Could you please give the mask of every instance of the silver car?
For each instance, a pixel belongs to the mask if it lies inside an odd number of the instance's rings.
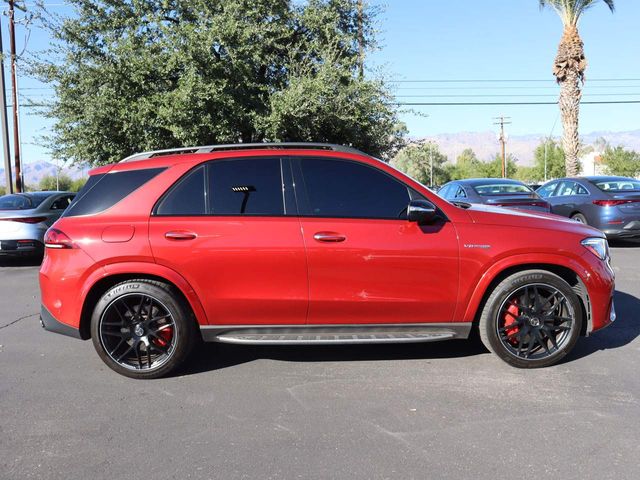
[[[35,192],[12,194],[0,196],[0,256],[18,256],[41,255],[43,251],[43,242],[45,232],[61,215],[75,197],[75,193],[65,192],[47,191],[49,192]]]

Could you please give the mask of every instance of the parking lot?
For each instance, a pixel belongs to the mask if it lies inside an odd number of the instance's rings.
[[[617,276],[617,322],[608,329],[581,341],[571,355],[558,366],[529,372],[511,368],[484,350],[478,341],[459,341],[434,344],[322,347],[247,347],[209,344],[200,349],[181,376],[153,381],[135,381],[115,374],[100,361],[91,344],[43,331],[39,325],[38,267],[24,262],[1,262],[0,276],[0,479],[103,479],[124,478],[231,479],[347,478],[352,479],[497,478],[636,479],[640,448],[640,247],[613,248],[613,261]]]

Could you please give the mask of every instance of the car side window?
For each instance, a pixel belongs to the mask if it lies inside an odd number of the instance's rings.
[[[577,190],[577,185],[575,182],[565,181],[561,183],[557,193],[557,196],[571,196],[576,194]]]
[[[553,196],[554,192],[555,191],[558,184],[555,182],[553,183],[552,183],[542,187],[536,191],[540,197],[545,198],[547,198]]]
[[[580,184],[576,184],[576,189],[575,194],[580,195],[589,195],[589,192],[581,185]]]
[[[74,197],[73,195],[69,195],[61,197],[53,202],[50,208],[52,210],[65,210],[71,203]]]
[[[445,199],[449,199],[448,195],[449,195],[450,190],[452,189],[452,185],[450,184],[448,184],[443,187],[437,192],[439,196]]]
[[[199,166],[180,179],[165,196],[161,201],[156,209],[156,215],[191,216],[202,215],[206,214],[205,198],[205,166]]]
[[[303,215],[322,217],[343,218],[406,219],[407,207],[410,201],[410,195],[408,187],[388,174],[374,167],[347,160],[320,158],[302,158],[298,163],[306,195],[302,195],[297,189]]]
[[[455,197],[457,199],[463,198],[467,198],[466,192],[464,191],[463,187],[459,186],[456,192]]]
[[[280,158],[270,158],[235,159],[215,161],[208,164],[209,206],[209,213],[216,215],[250,215],[273,216],[284,215],[283,184],[281,164]]]

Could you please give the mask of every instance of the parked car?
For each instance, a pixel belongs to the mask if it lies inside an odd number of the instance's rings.
[[[613,301],[614,281],[607,242],[601,231],[557,216],[479,205],[451,204],[384,162],[347,147],[309,144],[263,144],[187,148],[138,154],[117,164],[96,168],[75,201],[47,233],[45,257],[40,272],[42,302],[41,321],[46,329],[83,339],[91,339],[100,358],[115,371],[133,378],[154,378],[171,373],[184,362],[197,339],[246,345],[297,345],[424,342],[466,338],[476,327],[485,345],[507,363],[520,368],[542,367],[556,363],[573,348],[579,336],[600,330],[616,319]]]
[[[452,181],[444,185],[438,192],[441,197],[451,201],[459,201],[475,204],[484,204],[524,210],[531,210],[545,212],[550,212],[550,205],[542,199],[531,189],[521,182],[509,179],[483,178],[485,179],[468,179]]]
[[[589,176],[576,178],[564,178],[548,182],[537,190],[538,194],[551,204],[551,208],[553,213],[567,217],[581,223],[590,225],[604,232],[608,238],[613,239],[640,238],[640,181],[631,178],[612,176]]]
[[[45,232],[60,216],[72,201],[75,195],[74,193],[52,191],[11,194],[0,197],[0,256],[22,256],[41,255],[44,249],[43,242]]]

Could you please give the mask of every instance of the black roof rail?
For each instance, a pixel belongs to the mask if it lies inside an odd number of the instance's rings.
[[[120,161],[120,163],[147,159],[161,156],[177,154],[202,153],[208,153],[220,151],[231,151],[255,149],[297,149],[324,150],[365,155],[365,153],[354,148],[350,147],[333,144],[302,142],[283,142],[279,143],[247,143],[184,147],[178,148],[143,152],[134,154]]]

